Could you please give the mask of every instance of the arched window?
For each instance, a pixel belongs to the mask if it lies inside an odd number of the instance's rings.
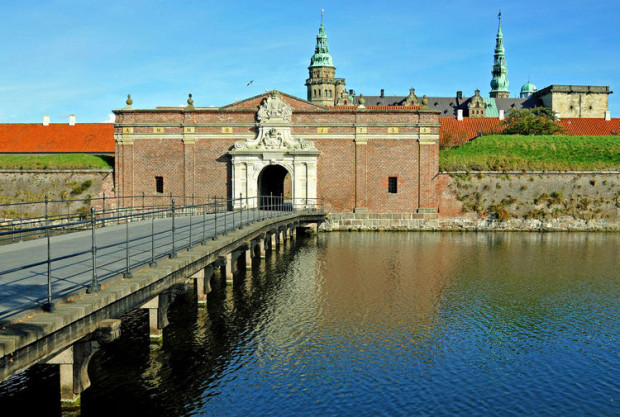
[[[329,90],[325,89],[324,94],[325,97],[328,97],[328,91]]]
[[[317,95],[317,91],[318,90],[314,89],[314,94],[313,94],[315,98]]]
[[[318,89],[318,97],[321,97],[321,91],[322,90]]]

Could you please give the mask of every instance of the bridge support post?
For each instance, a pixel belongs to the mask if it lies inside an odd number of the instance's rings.
[[[81,405],[81,393],[87,389],[90,385],[90,381],[88,373],[88,365],[92,357],[99,347],[98,341],[93,339],[93,337],[104,342],[108,342],[117,338],[120,334],[120,320],[110,319],[102,322],[95,336],[88,336],[86,340],[82,340],[75,343],[71,346],[51,359],[46,364],[59,365],[60,383],[60,391],[61,409],[66,411],[79,409]]]
[[[52,365],[59,365],[60,383],[60,400],[62,409],[76,409],[80,407],[82,389],[80,389],[81,382],[79,377],[81,373],[79,370],[79,363],[76,363],[76,357],[77,349],[75,349],[75,345],[71,346],[47,362]],[[85,381],[86,389],[91,382]]]
[[[225,273],[226,283],[233,283],[233,278],[234,274],[233,267],[234,263],[233,262],[233,253],[231,252],[225,256],[226,262],[225,269]]]
[[[266,239],[265,237],[261,237],[259,240],[259,244],[260,256],[261,258],[265,258],[266,256]]]
[[[253,252],[253,246],[252,242],[248,242],[245,251],[245,266],[246,270],[252,266]]]
[[[277,242],[277,239],[276,232],[272,231],[268,234],[270,234],[270,245],[269,249],[273,252],[275,250]]]
[[[215,269],[215,266],[216,265],[212,264],[207,266],[204,269],[204,290],[206,294],[208,294],[212,291],[211,284],[211,280],[213,277]]]
[[[194,285],[197,298],[197,304],[200,306],[207,306],[207,295],[210,291],[206,288],[210,285],[209,284],[206,277],[206,268],[199,271],[190,278],[194,278]]]
[[[156,297],[155,297],[140,307],[148,310],[149,314],[149,336],[152,343],[161,343],[163,340],[163,329],[168,325],[167,312],[171,299],[171,295],[167,293],[163,293]]]

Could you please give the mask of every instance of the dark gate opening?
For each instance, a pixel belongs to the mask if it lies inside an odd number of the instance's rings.
[[[259,209],[270,210],[279,210],[286,209],[288,203],[285,193],[289,194],[291,189],[291,180],[287,170],[283,167],[279,165],[269,165],[262,170],[258,178],[259,204]]]

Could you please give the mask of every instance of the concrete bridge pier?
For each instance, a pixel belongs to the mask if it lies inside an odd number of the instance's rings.
[[[220,256],[221,269],[221,273],[225,278],[225,282],[228,284],[232,284],[234,281],[234,274],[237,272],[238,262],[240,255],[240,251],[233,251],[221,257]]]
[[[260,237],[258,242],[259,244],[260,256],[261,258],[265,258],[266,256],[266,236],[264,235]]]
[[[269,242],[269,249],[271,252],[275,251],[277,243],[277,235],[276,231],[273,230],[268,233],[270,237]]]
[[[245,269],[253,267],[252,266],[252,264],[254,252],[253,247],[254,244],[251,240],[250,242],[246,242],[245,247],[244,254],[245,252]]]
[[[150,300],[150,301],[141,306],[142,309],[148,309],[149,317],[149,336],[152,343],[159,343],[163,342],[163,330],[169,323],[167,316],[167,312],[172,300],[172,294],[168,292],[164,292]]]
[[[209,265],[190,277],[194,279],[194,286],[197,298],[197,302],[199,306],[207,306],[207,294],[211,292],[211,288],[210,281],[213,275],[214,269],[213,265]]]
[[[88,366],[90,361],[93,356],[99,349],[99,342],[109,342],[119,337],[121,320],[117,319],[103,320],[98,330],[89,336],[75,343],[48,361],[47,364],[54,365],[59,365],[60,383],[60,393],[61,409],[69,411],[79,409],[81,405],[81,393],[90,387],[90,381],[88,373]]]

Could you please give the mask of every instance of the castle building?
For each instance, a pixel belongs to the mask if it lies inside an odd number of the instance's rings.
[[[362,96],[354,98],[344,90],[344,80],[335,78],[335,69],[322,18],[315,49],[310,61],[306,100],[276,90],[220,107],[196,107],[191,94],[186,107],[158,107],[154,109],[135,109],[129,99],[126,107],[115,111],[116,173],[116,190],[123,197],[156,194],[184,197],[194,196],[196,202],[209,201],[214,196],[245,199],[234,203],[235,207],[263,207],[262,197],[280,196],[295,207],[314,206],[318,197],[323,198],[325,209],[332,212],[410,213],[421,218],[436,216],[438,208],[436,186],[438,167],[439,111],[428,108],[426,98],[419,102],[412,89],[404,105],[384,106],[366,105]]]

